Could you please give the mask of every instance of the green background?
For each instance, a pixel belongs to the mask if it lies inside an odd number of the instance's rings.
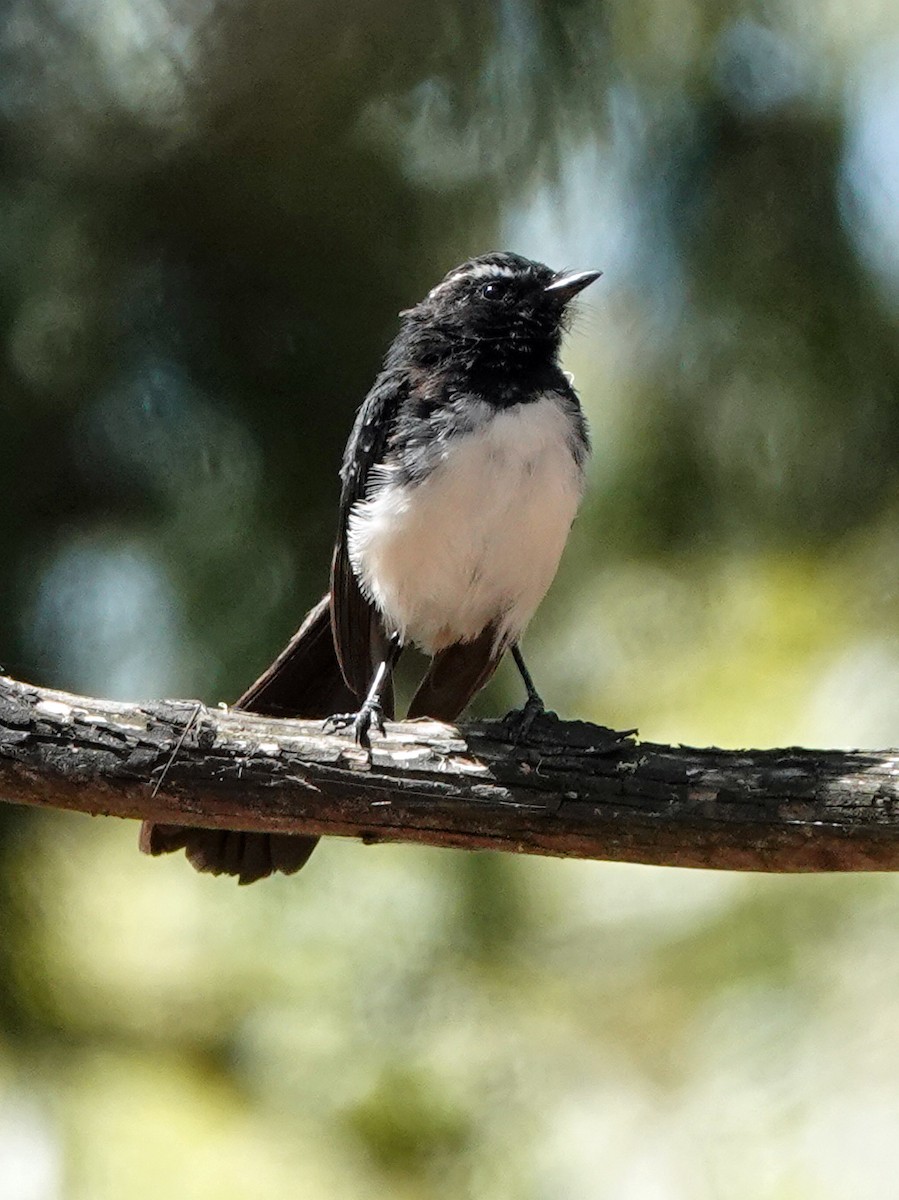
[[[343,440],[404,308],[462,258],[499,247],[606,275],[585,297],[564,357],[583,397],[596,442],[588,495],[556,583],[526,639],[534,673],[551,706],[665,741],[725,745],[893,746],[899,735],[899,16],[891,3],[517,0],[481,4],[348,0],[6,0],[0,19],[0,663],[17,678],[105,696],[233,699],[271,658],[325,585]],[[771,878],[326,843],[300,876],[243,888],[137,855],[134,825],[1,807],[0,827],[0,1191],[1,1200],[244,1200],[389,1196],[409,1200],[884,1200],[899,1174],[899,888],[891,877]],[[477,708],[493,714],[521,700],[513,670],[505,666]]]

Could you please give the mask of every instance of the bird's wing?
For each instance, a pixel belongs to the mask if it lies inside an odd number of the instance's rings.
[[[374,468],[383,462],[399,408],[407,393],[408,385],[405,374],[385,370],[375,382],[358,413],[346,447],[341,471],[342,489],[331,580],[332,625],[337,654],[345,681],[360,700],[365,697],[371,681],[373,667],[383,658],[386,647],[386,635],[379,614],[362,592],[349,559],[347,537],[351,507],[368,494]],[[389,717],[388,706],[382,693],[382,704]]]

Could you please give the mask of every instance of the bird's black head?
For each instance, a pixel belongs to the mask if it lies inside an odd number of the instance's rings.
[[[419,305],[403,313],[405,343],[423,366],[461,365],[470,370],[511,374],[555,365],[570,301],[585,287],[599,277],[600,272],[554,272],[551,268],[511,253],[495,252],[471,259],[450,271]]]

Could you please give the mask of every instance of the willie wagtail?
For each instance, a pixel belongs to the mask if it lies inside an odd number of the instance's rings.
[[[505,650],[511,651],[528,693],[519,718],[525,726],[543,706],[521,656],[520,637],[552,581],[583,492],[589,437],[577,394],[557,361],[570,301],[601,274],[597,271],[561,272],[511,253],[490,253],[456,266],[418,305],[401,313],[401,328],[353,425],[341,467],[342,490],[329,593],[314,607],[281,655],[238,701],[236,708],[268,715],[327,718],[330,728],[352,728],[357,742],[368,748],[372,724],[383,732],[383,719],[393,717],[392,671],[404,646],[415,645],[431,656],[431,664],[410,705],[408,716],[454,721],[493,674]],[[278,871],[291,874],[305,863],[318,838],[156,825],[144,822],[140,848],[153,855],[182,848],[198,870],[237,875],[244,884]]]

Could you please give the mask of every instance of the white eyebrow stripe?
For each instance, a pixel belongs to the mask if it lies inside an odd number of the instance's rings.
[[[480,263],[463,270],[456,271],[431,290],[429,298],[433,297],[442,290],[449,287],[463,279],[476,280],[484,278],[512,278],[520,273],[516,268],[500,264],[486,263]]]
[[[516,268],[505,265],[489,263],[480,263],[465,270],[454,273],[447,282],[465,278],[475,279],[491,277],[504,278],[514,277],[518,273]]]

